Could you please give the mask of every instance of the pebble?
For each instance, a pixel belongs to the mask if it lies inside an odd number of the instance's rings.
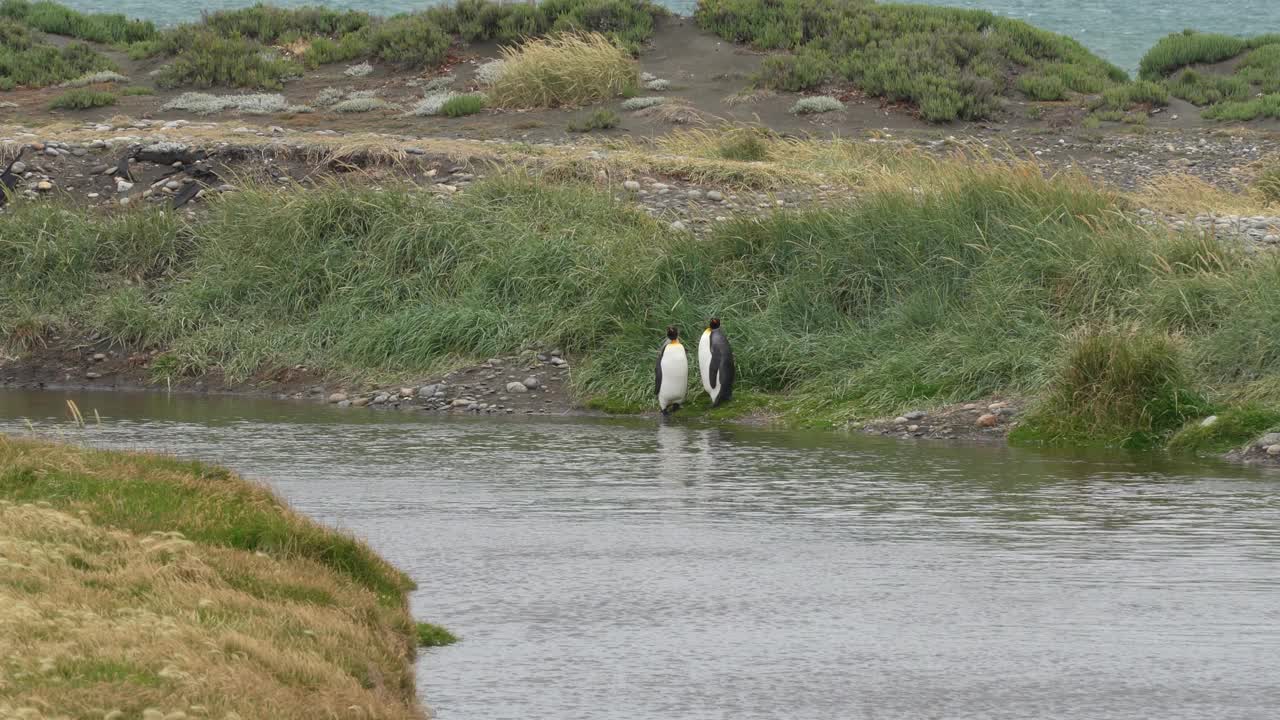
[[[926,417],[926,412],[918,410],[914,410],[906,413],[902,416],[911,421],[915,421],[920,420]]]
[[[716,190],[706,192],[706,198],[712,201],[719,202],[724,201],[724,196],[721,192]]]
[[[102,362],[106,360],[107,356],[103,353],[96,353],[92,356],[93,362]]]
[[[441,386],[437,384],[431,384],[429,385],[424,385],[418,389],[418,398],[427,398],[434,397]]]
[[[336,392],[328,396],[327,401],[330,403],[339,403],[348,400],[348,396],[344,393]]]
[[[524,383],[512,381],[506,384],[506,389],[508,393],[519,394],[528,392],[529,388],[526,387]]]
[[[998,415],[987,413],[978,417],[975,424],[980,427],[995,427],[998,423]]]
[[[531,376],[524,378],[522,385],[527,389],[531,390],[539,388],[541,384],[538,378]]]
[[[670,227],[673,231],[680,232],[686,231],[687,227],[684,222],[680,221],[675,221],[671,223]]]
[[[904,416],[899,416],[894,418],[893,422],[900,425],[908,423],[910,421]]]
[[[22,174],[26,171],[27,167],[24,162],[18,161],[12,165],[11,172],[18,174]]]
[[[375,404],[384,404],[390,400],[390,396],[385,393],[380,393],[373,398],[372,403]]]
[[[550,361],[551,364],[558,367],[567,365],[566,361],[559,357],[552,357]]]
[[[370,398],[366,397],[354,398],[356,399],[351,400],[351,405],[354,407],[362,407],[367,406],[370,402]]]
[[[1266,453],[1271,456],[1275,456],[1280,455],[1280,444],[1274,444],[1266,447]]]
[[[45,147],[44,154],[51,157],[59,157],[60,153],[56,148],[50,147]]]
[[[46,181],[41,181],[36,184],[36,189],[39,191],[46,192],[52,190],[54,186],[52,182],[45,180]]]
[[[99,373],[90,371],[85,373],[85,377],[91,380],[100,378],[102,376]]]
[[[622,182],[622,187],[633,192],[635,192],[640,189],[640,184],[634,180],[629,180],[623,183]]]
[[[337,402],[336,406],[341,408],[350,407],[352,403],[350,400],[345,400]]]
[[[116,178],[117,192],[120,193],[125,193],[129,191],[134,187],[134,183],[126,181],[122,178]]]

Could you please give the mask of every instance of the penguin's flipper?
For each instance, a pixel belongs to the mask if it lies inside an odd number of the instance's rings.
[[[735,374],[735,365],[732,351],[728,340],[722,332],[713,332],[711,340],[711,359],[709,372],[711,388],[717,387],[717,383],[721,386],[721,390],[714,405],[718,406],[731,398]]]
[[[657,361],[655,367],[655,398],[660,395],[662,380],[662,359],[669,344],[671,340],[664,340],[657,357]]]

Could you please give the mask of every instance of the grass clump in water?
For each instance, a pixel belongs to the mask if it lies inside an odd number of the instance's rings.
[[[445,628],[431,623],[419,622],[416,626],[416,639],[419,647],[440,647],[455,644],[459,640],[455,635]]]
[[[578,119],[570,122],[566,128],[570,132],[584,133],[599,130],[613,129],[621,123],[621,117],[615,112],[608,109],[598,109]]]
[[[1160,445],[1164,439],[1191,419],[1202,416],[1209,408],[1205,399],[1192,388],[1177,347],[1169,336],[1145,332],[1086,329],[1071,341],[1065,361],[1051,380],[1048,392],[1038,408],[1011,435],[1011,440],[1077,445],[1098,444],[1131,448],[1146,448]]]
[[[315,523],[290,509],[264,487],[250,483],[219,467],[154,455],[95,451],[0,436],[0,541],[9,562],[0,581],[0,616],[18,610],[58,619],[58,632],[39,622],[0,622],[0,644],[25,651],[8,659],[5,699],[20,706],[34,706],[56,694],[59,713],[77,717],[138,716],[144,707],[185,708],[192,714],[258,716],[268,706],[272,716],[292,720],[341,714],[354,704],[380,717],[408,720],[421,717],[414,690],[413,660],[420,637],[406,606],[412,582],[360,541]]]
[[[520,47],[506,47],[502,49],[503,61],[502,70],[487,90],[495,106],[507,108],[535,108],[583,105],[608,100],[638,88],[638,69],[628,54],[600,33],[587,35],[568,34],[542,39],[532,40]]]
[[[1193,421],[1172,437],[1168,446],[1173,451],[1218,453],[1242,447],[1265,433],[1280,429],[1280,411],[1251,404],[1226,409],[1215,416],[1216,420],[1207,424],[1201,421]]]
[[[73,110],[81,110],[114,105],[117,101],[117,96],[109,92],[93,91],[85,89],[79,89],[66,92],[54,99],[50,104],[50,109]]]

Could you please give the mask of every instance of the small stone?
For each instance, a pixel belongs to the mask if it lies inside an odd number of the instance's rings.
[[[990,413],[986,413],[977,418],[976,425],[980,427],[995,427],[998,422],[998,416]]]
[[[345,400],[337,402],[336,406],[341,408],[350,407],[352,404],[350,400]]]
[[[336,392],[328,396],[327,401],[330,403],[339,403],[348,400],[347,394],[339,392]]]
[[[116,177],[117,193],[125,193],[129,191],[134,187],[134,183],[126,181],[122,178]]]
[[[720,202],[724,200],[724,195],[719,191],[715,190],[711,190],[706,193],[706,198],[715,202]]]
[[[1218,417],[1214,414],[1203,419],[1200,423],[1200,427],[1205,428],[1210,427],[1218,421]]]
[[[1280,444],[1280,432],[1273,432],[1262,435],[1255,444],[1259,447],[1267,447]]]
[[[390,400],[390,396],[385,393],[381,393],[376,395],[371,402],[374,404],[384,404]]]
[[[514,394],[520,394],[527,393],[529,389],[521,382],[513,382],[506,383],[506,392]]]
[[[567,365],[566,361],[559,357],[552,357],[550,362],[554,366],[558,367]]]
[[[125,717],[125,713],[121,710],[114,710],[107,713],[103,716],[103,720],[121,720]]]
[[[671,230],[678,232],[684,232],[687,228],[684,222],[680,221],[673,221],[670,226]]]
[[[563,351],[559,349],[553,349],[550,354],[553,357],[563,357]]]
[[[541,384],[538,378],[530,376],[523,380],[522,384],[526,389],[533,390],[539,388]]]
[[[351,400],[351,405],[354,407],[362,407],[367,406],[370,402],[370,397],[361,397]]]
[[[166,182],[164,186],[166,189],[174,191],[178,190],[181,186],[181,183],[175,180],[171,180]]]
[[[12,165],[11,172],[17,174],[21,174],[27,171],[27,166],[22,161],[17,161]]]
[[[973,411],[978,409],[980,406],[974,403],[969,403],[962,406],[962,410],[969,411]]]
[[[102,376],[96,372],[86,372],[85,375],[86,378],[92,380],[100,378]]]
[[[41,181],[36,184],[36,190],[43,192],[46,192],[52,190],[54,186],[52,182],[45,180],[46,181]]]
[[[100,194],[95,192],[91,192],[93,193],[88,193],[87,197],[90,199],[96,199],[100,197]]]
[[[96,353],[92,356],[93,362],[101,362],[106,360],[107,356],[103,353]]]
[[[697,200],[703,198],[703,194],[700,190],[692,189],[687,191],[686,195],[689,199],[693,200]]]
[[[44,150],[44,154],[51,157],[59,157],[60,153],[56,148],[48,147]]]
[[[1001,401],[988,405],[988,410],[992,412],[1008,406],[1008,403]]]
[[[465,398],[457,398],[451,402],[453,407],[467,407],[473,404],[475,402],[473,400]]]
[[[641,188],[640,182],[629,180],[623,183],[623,187],[627,190],[633,192],[639,191]]]
[[[399,389],[399,393],[401,397],[409,398],[414,397],[416,392],[414,388],[409,388],[403,387]]]
[[[913,425],[908,425],[907,430],[910,432],[915,432],[919,430],[920,426],[915,424],[911,424]]]
[[[902,425],[907,423],[910,421],[906,417],[902,416],[898,416],[893,419],[894,424]]]
[[[418,389],[418,396],[421,398],[429,398],[435,396],[440,387],[438,384],[431,384],[429,385],[424,385]]]
[[[912,421],[917,421],[922,419],[926,417],[926,412],[918,410],[914,410],[906,413],[903,415],[907,420]]]
[[[1271,456],[1275,456],[1280,455],[1280,444],[1274,444],[1266,447],[1266,453]]]

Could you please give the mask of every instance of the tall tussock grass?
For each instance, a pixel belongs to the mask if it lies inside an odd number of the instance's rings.
[[[581,34],[568,33],[529,41],[520,46],[509,46],[502,49],[503,68],[487,91],[491,99],[498,107],[515,108],[529,108],[573,106],[608,100],[636,88],[639,81],[638,67],[627,52],[599,33]]]
[[[1223,398],[1246,395],[1263,403],[1280,399],[1280,290],[1280,261],[1270,254],[1253,257],[1203,238],[1156,232],[1131,220],[1126,201],[1075,176],[1044,177],[1035,165],[906,158],[897,173],[874,169],[869,155],[860,199],[843,208],[791,212],[721,224],[705,238],[677,232],[589,186],[514,176],[493,178],[447,204],[408,189],[326,188],[295,194],[250,187],[194,226],[149,213],[109,219],[21,206],[0,219],[0,330],[37,316],[61,327],[89,328],[167,348],[192,373],[217,365],[234,377],[287,364],[411,373],[452,357],[488,357],[536,341],[556,344],[583,358],[573,373],[577,391],[623,406],[642,407],[652,390],[650,354],[668,323],[693,332],[715,314],[733,334],[743,389],[785,394],[784,407],[798,417],[835,421],[931,402],[965,401],[1000,392],[1036,394],[1058,375],[1059,361],[1078,329],[1131,321],[1154,335],[1176,336],[1190,386]],[[688,134],[682,142],[714,158],[725,150],[709,134]],[[746,157],[781,157],[787,148],[762,135]]]

